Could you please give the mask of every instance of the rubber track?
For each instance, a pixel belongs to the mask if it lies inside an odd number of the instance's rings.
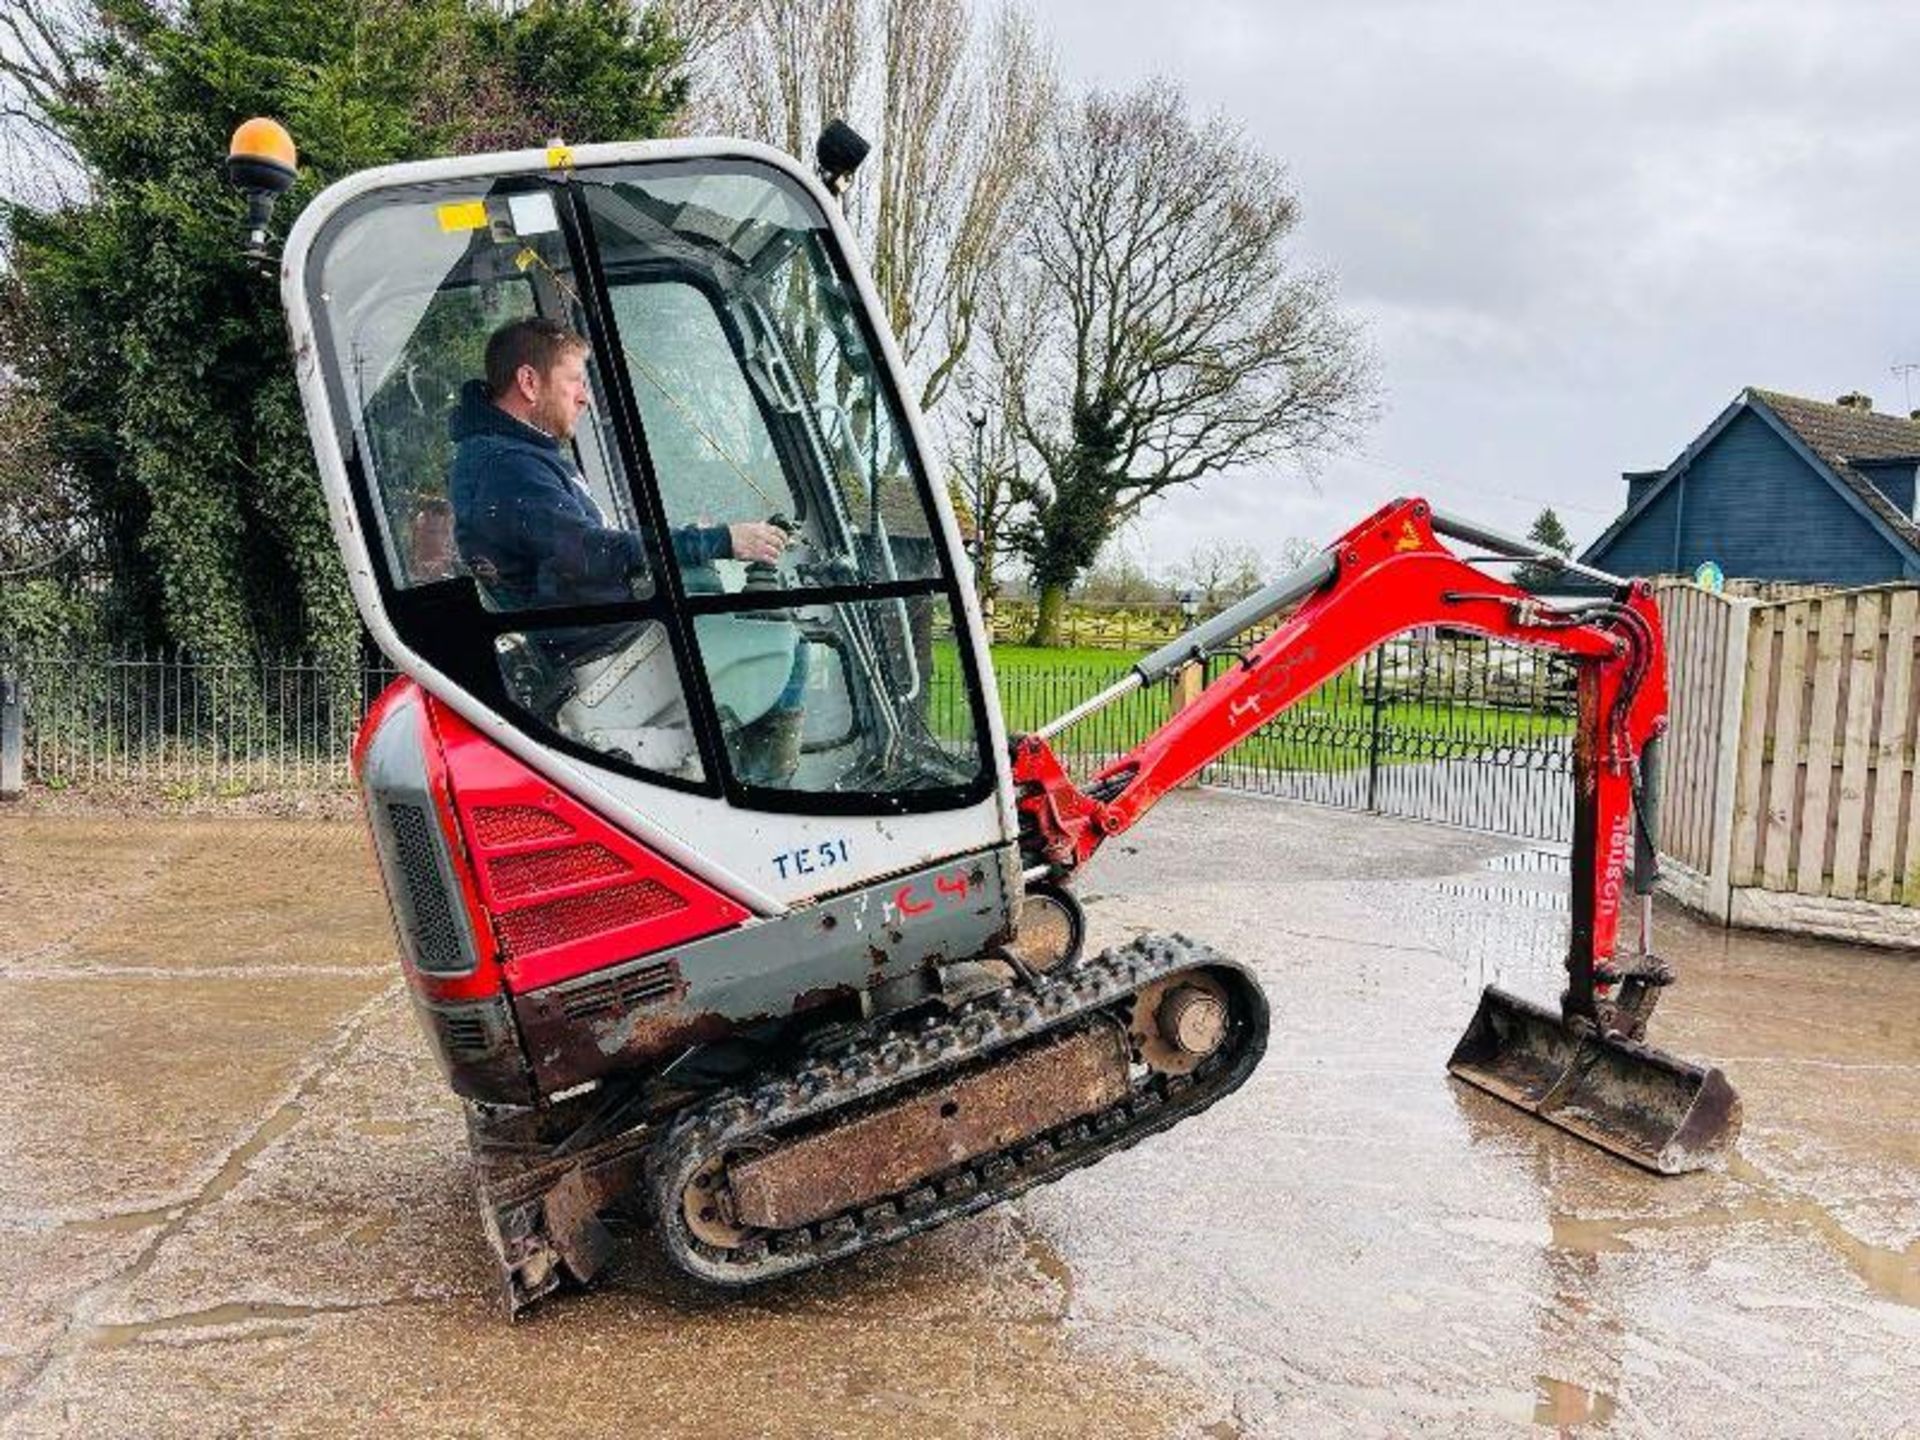
[[[873,1041],[707,1101],[679,1116],[648,1160],[645,1187],[657,1234],[670,1261],[691,1276],[710,1285],[737,1287],[758,1284],[902,1239],[974,1213],[1113,1154],[1196,1113],[1240,1086],[1264,1052],[1269,1018],[1266,1000],[1250,970],[1200,944],[1176,935],[1149,936],[1042,976],[1039,989],[1019,985],[983,999],[955,1015],[879,1032]],[[684,1189],[707,1159],[834,1112],[942,1081],[947,1074],[1111,1011],[1123,1016],[1134,992],[1177,971],[1205,969],[1228,985],[1235,1019],[1224,1047],[1188,1077],[1148,1076],[1119,1104],[860,1209],[724,1250],[703,1243],[689,1231],[681,1206]]]

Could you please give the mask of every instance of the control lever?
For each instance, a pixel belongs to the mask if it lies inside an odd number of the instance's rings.
[[[785,589],[784,582],[776,563],[756,560],[747,563],[745,569],[744,591],[750,593]],[[781,530],[790,540],[800,529],[799,523],[780,512],[768,517],[767,523]]]

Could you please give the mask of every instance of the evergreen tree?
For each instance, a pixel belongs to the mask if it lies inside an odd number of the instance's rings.
[[[236,235],[241,202],[221,169],[231,128],[255,113],[283,119],[302,148],[300,180],[275,215],[280,234],[319,189],[353,170],[425,156],[571,141],[644,138],[662,132],[684,101],[679,44],[658,15],[627,0],[536,0],[514,7],[469,0],[98,0],[75,28],[49,30],[42,51],[0,54],[0,76],[31,109],[42,156],[64,147],[79,177],[78,196],[26,204],[17,173],[0,208],[0,370],[47,421],[42,441],[79,495],[112,601],[108,630],[122,641],[177,643],[203,660],[240,661],[262,651],[308,650],[345,666],[356,655],[358,631],[315,474],[275,287],[243,264]]]
[[[1527,533],[1527,539],[1544,549],[1551,550],[1563,556],[1571,555],[1573,542],[1554,510],[1548,506],[1542,510]],[[1552,585],[1560,572],[1542,565],[1521,565],[1514,574],[1516,583],[1529,590],[1540,590]]]

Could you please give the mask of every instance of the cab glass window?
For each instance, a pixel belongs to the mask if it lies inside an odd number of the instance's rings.
[[[360,213],[330,240],[321,271],[322,299],[348,416],[347,449],[358,457],[376,505],[380,545],[393,585],[400,590],[470,575],[489,609],[519,609],[600,601],[650,592],[651,580],[642,547],[618,536],[633,534],[638,523],[611,433],[602,381],[590,354],[584,357],[584,404],[553,434],[502,411],[484,382],[488,339],[508,324],[540,317],[584,334],[585,319],[553,192],[541,190],[387,198]],[[551,482],[552,493],[530,493],[522,480]]]
[[[667,515],[675,527],[773,521],[791,532],[780,567],[785,586],[810,588],[938,577],[942,573],[916,457],[860,315],[860,299],[832,262],[826,228],[802,192],[774,172],[661,166],[583,184],[582,191],[608,285],[619,356],[641,412],[656,481]],[[731,592],[746,583],[743,573],[715,570],[712,582]]]
[[[373,520],[369,538],[396,597],[389,614],[409,645],[443,670],[465,674],[522,725],[642,771],[696,784],[706,780],[668,623],[658,603],[644,524],[624,470],[604,373],[591,351],[573,339],[590,333],[579,275],[564,230],[566,198],[561,187],[525,180],[494,188],[439,185],[371,196],[345,215],[323,242],[316,307],[335,387],[342,447],[354,461]],[[539,399],[502,402],[486,379],[488,346],[505,328],[530,322],[556,339],[557,348],[534,366]],[[541,612],[608,603],[633,605],[632,619],[590,626],[543,619]]]
[[[905,796],[911,792],[966,787],[982,773],[970,695],[961,669],[947,600],[926,594],[903,598],[810,605],[777,612],[751,610],[702,615],[695,621],[700,663],[720,717],[729,767],[742,785],[797,794]]]
[[[701,780],[703,773],[666,626],[656,619],[632,623],[503,633],[494,643],[505,688],[523,711],[569,739],[638,768],[689,781]]]
[[[703,526],[792,514],[798,508],[759,405],[725,335],[719,315],[708,296],[690,283],[663,281],[623,285],[612,291],[611,305],[622,335],[645,336],[647,341],[624,351],[655,470],[663,478],[662,493],[668,520],[673,526]]]

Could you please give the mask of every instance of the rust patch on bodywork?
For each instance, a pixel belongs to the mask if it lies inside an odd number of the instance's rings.
[[[550,1091],[617,1070],[632,1068],[675,1055],[686,1047],[722,1039],[743,1023],[713,1012],[666,1009],[617,1012],[585,1019],[567,1015],[560,1005],[538,1002],[521,1008],[528,1050],[544,1088]]]
[[[741,1224],[774,1229],[790,1229],[908,1188],[915,1183],[1117,1103],[1128,1091],[1128,1055],[1123,1035],[1102,1024],[1027,1051],[732,1167],[728,1177],[735,1214]]]

